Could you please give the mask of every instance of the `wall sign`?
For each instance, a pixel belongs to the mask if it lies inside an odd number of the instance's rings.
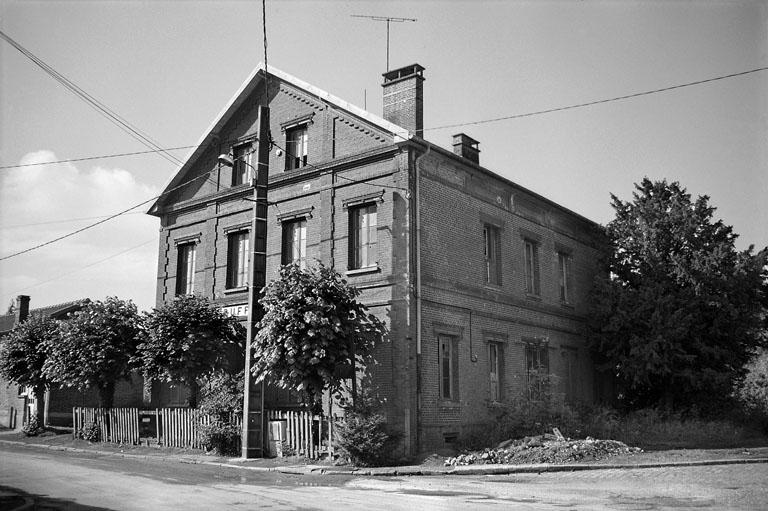
[[[226,314],[230,316],[237,317],[247,317],[248,313],[248,303],[244,304],[241,304],[221,307],[221,310]]]

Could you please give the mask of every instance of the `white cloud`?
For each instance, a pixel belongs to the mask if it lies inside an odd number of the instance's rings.
[[[98,299],[111,295],[133,299],[142,309],[153,305],[155,288],[158,219],[145,215],[146,205],[136,210],[76,235],[22,255],[0,262],[0,308],[19,292],[32,295],[32,307],[87,297]],[[81,169],[71,163],[60,163],[17,168],[0,172],[0,257],[41,244],[96,222],[101,217],[117,213],[157,195],[157,188],[136,181],[132,174],[120,168],[100,166]],[[24,164],[57,161],[54,152],[43,150],[26,154],[19,163]],[[138,245],[142,246],[121,255],[117,254]],[[111,258],[99,264],[93,264],[107,258]]]

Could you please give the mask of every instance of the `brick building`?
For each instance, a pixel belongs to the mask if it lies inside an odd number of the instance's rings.
[[[251,210],[248,166],[236,162],[249,159],[254,143],[258,105],[266,100],[271,112],[270,130],[275,146],[270,155],[267,280],[275,278],[280,264],[297,260],[308,265],[316,258],[345,275],[349,282],[362,290],[362,301],[389,326],[389,335],[376,349],[377,364],[368,370],[375,388],[385,399],[389,425],[402,432],[405,452],[433,449],[451,442],[466,429],[489,420],[489,404],[535,395],[538,373],[557,375],[557,391],[569,401],[592,401],[595,397],[594,372],[580,332],[601,237],[599,225],[480,166],[478,142],[464,134],[454,135],[452,152],[422,139],[424,68],[416,64],[384,73],[384,116],[378,117],[271,66],[267,81],[263,65],[257,67],[205,134],[149,213],[161,218],[157,292],[158,305],[180,293],[199,293],[239,316],[247,313],[246,262]],[[231,152],[236,160],[233,168],[217,164],[217,155]]]

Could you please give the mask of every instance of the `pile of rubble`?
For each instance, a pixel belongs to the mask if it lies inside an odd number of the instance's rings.
[[[628,446],[622,442],[613,440],[600,440],[589,437],[581,440],[568,439],[560,435],[546,434],[514,440],[504,441],[495,448],[465,453],[446,459],[444,465],[449,466],[480,464],[558,464],[587,461],[594,461],[622,454],[630,454],[642,452],[640,448]]]

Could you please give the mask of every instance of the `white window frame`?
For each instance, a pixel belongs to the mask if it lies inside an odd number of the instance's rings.
[[[307,241],[307,223],[306,218],[299,218],[289,221],[283,222],[282,226],[283,230],[282,255],[282,264],[298,263],[301,269],[306,269]],[[286,252],[290,250],[290,255]]]
[[[309,131],[307,122],[285,129],[285,171],[293,170],[305,167],[308,163],[308,135]]]
[[[192,294],[194,291],[194,285],[196,266],[196,242],[182,243],[177,245],[177,264],[176,287],[176,295]]]
[[[248,261],[250,256],[249,249],[250,240],[249,237],[250,233],[246,229],[227,233],[227,274],[226,285],[227,289],[235,289],[247,286],[249,269]],[[233,251],[236,247],[237,251]]]
[[[378,209],[376,203],[365,203],[349,208],[350,227],[349,231],[350,253],[349,270],[378,267]]]
[[[539,257],[538,243],[529,239],[524,239],[524,259],[525,281],[525,290],[527,294],[538,296],[540,295]]]

